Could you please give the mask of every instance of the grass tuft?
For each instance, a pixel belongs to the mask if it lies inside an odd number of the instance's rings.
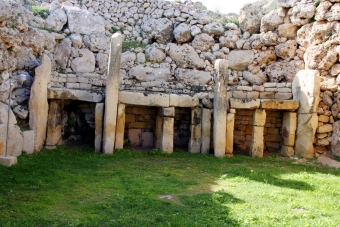
[[[33,5],[32,7],[32,11],[35,16],[39,15],[41,18],[46,19],[48,17],[49,13],[49,8],[45,7],[37,6],[38,5]]]

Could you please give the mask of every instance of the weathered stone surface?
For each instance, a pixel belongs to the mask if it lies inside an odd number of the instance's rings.
[[[62,116],[63,108],[64,106],[62,101],[56,100],[52,100],[49,105],[49,109],[47,125],[47,131],[46,146],[49,147],[53,147],[57,145],[61,140],[62,138],[62,123],[63,125],[62,119],[63,121]]]
[[[168,94],[154,94],[150,93],[150,94],[145,93],[145,94],[140,93],[136,93],[124,91],[120,92],[119,93],[119,102],[127,104],[135,105],[148,106],[168,107],[169,107],[169,101],[170,99]]]
[[[280,153],[281,155],[286,157],[290,157],[294,155],[294,148],[290,146],[285,146],[285,145],[281,147],[281,153]]]
[[[227,156],[232,156],[233,154],[234,139],[234,135],[235,117],[235,113],[228,113],[227,116],[226,133],[226,149],[225,151]]]
[[[160,149],[161,149],[161,135],[162,131],[163,119],[161,116],[157,115],[156,118],[156,124],[155,135],[156,139],[155,144],[155,148]],[[160,109],[159,107],[158,109]]]
[[[156,18],[150,18],[143,23],[141,27],[143,36],[144,37],[150,40],[155,39],[157,43],[165,44],[171,42],[173,39],[173,34],[174,26],[172,21],[166,18],[154,19]]]
[[[154,136],[152,132],[142,132],[141,135],[141,146],[144,148],[149,148],[149,149],[154,147]]]
[[[196,49],[196,50],[205,51],[209,50],[215,43],[214,39],[210,36],[208,34],[202,33],[202,34],[195,36],[194,40],[192,42],[192,47]]]
[[[63,10],[59,8],[51,11],[50,11],[49,15],[46,19],[46,28],[51,29],[56,32],[57,32],[61,31],[64,25],[66,24],[67,20],[67,16],[64,10]]]
[[[172,117],[163,117],[162,131],[161,136],[161,143],[160,147],[161,151],[168,153],[172,153],[173,151],[173,144],[174,138],[173,140],[174,134],[174,118]]]
[[[175,115],[175,108],[173,107],[168,107],[166,108],[162,108],[161,114],[160,115],[164,117],[174,117]]]
[[[261,70],[255,74],[252,74],[252,73],[248,71],[244,71],[243,74],[243,78],[251,84],[254,85],[261,85],[266,82],[267,82],[267,78],[266,74],[262,71]]]
[[[274,10],[264,16],[261,20],[261,26],[260,28],[261,32],[273,31],[274,30],[281,24],[283,23],[283,20],[284,18],[280,16],[276,10]]]
[[[271,110],[287,110],[294,111],[299,108],[299,101],[289,100],[261,100],[261,103],[260,108]]]
[[[181,95],[174,94],[170,94],[170,106],[179,107],[197,107],[199,104],[199,99],[197,96]]]
[[[185,43],[191,41],[193,37],[192,38],[190,27],[189,25],[185,23],[180,23],[174,30],[174,36],[177,42],[180,43]]]
[[[198,55],[194,48],[187,44],[185,44],[181,46],[171,43],[170,42],[167,46],[166,51],[169,56],[175,61],[178,66],[178,67],[185,68],[195,68],[202,69],[206,67],[206,65],[203,60]]]
[[[10,17],[11,13],[11,5],[6,1],[1,1],[0,4],[0,22],[4,21],[5,20]]]
[[[12,54],[8,52],[6,46],[4,44],[0,44],[0,59],[3,59],[0,62],[0,70],[4,71],[7,70],[11,70],[11,71],[15,69],[17,64],[17,60]]]
[[[231,48],[235,49],[236,47],[236,42],[240,39],[241,35],[241,34],[240,30],[228,30],[222,35],[224,36],[220,36],[219,41],[221,45],[221,46],[229,48]]]
[[[58,65],[61,69],[66,69],[69,58],[71,54],[71,47],[72,41],[68,38],[66,38],[60,42],[57,46],[54,55],[54,59]]]
[[[340,3],[335,3],[326,14],[325,17],[326,20],[331,21],[335,21],[340,20],[340,13],[339,15],[340,9]]]
[[[264,135],[263,137],[264,131],[264,127],[262,126],[253,126],[252,135],[252,140],[250,148],[250,155],[253,157],[263,157],[264,145]]]
[[[319,5],[316,10],[315,19],[317,21],[321,21],[325,19],[326,15],[326,14],[328,11],[328,10],[332,5],[333,4],[328,1],[323,1],[319,3]]]
[[[72,70],[75,72],[80,72],[84,73],[89,72],[93,72],[95,69],[95,57],[93,53],[87,49],[80,49],[79,51],[78,49],[79,55],[79,56],[72,60],[71,65]]]
[[[301,45],[307,48],[308,47],[312,45],[315,45],[320,44],[325,42],[331,38],[331,34],[336,32],[337,23],[333,22],[334,23],[330,23],[325,21],[317,21],[317,22],[305,25],[300,28],[297,33],[297,37],[296,41]]]
[[[224,28],[222,24],[217,22],[211,22],[213,23],[206,24],[203,28],[203,32],[209,34],[209,35],[218,36],[222,35],[224,32]]]
[[[264,51],[260,51],[262,52],[258,53],[258,57],[254,59],[256,60],[255,61],[260,65],[265,64],[270,64],[275,61],[276,61],[277,57],[274,51],[275,50],[268,50]]]
[[[292,38],[296,37],[298,28],[298,26],[291,24],[282,24],[278,26],[278,35],[281,37]]]
[[[202,85],[206,84],[211,81],[211,77],[212,79],[210,72],[201,71],[193,69],[194,70],[188,69],[177,68],[175,72],[175,76],[178,81],[178,82],[189,83],[189,84]]]
[[[110,37],[109,37],[104,34],[90,34],[84,36],[83,40],[86,47],[93,52],[97,52],[100,50],[106,50],[109,48],[110,44]]]
[[[277,0],[278,7],[279,6],[280,6],[288,8],[293,7],[298,0]]]
[[[212,110],[203,108],[202,111],[202,131],[201,138],[202,136],[201,143],[201,153],[204,154],[209,154],[210,147],[211,129],[211,111]]]
[[[292,8],[292,13],[291,20],[292,24],[299,26],[305,25],[305,24],[309,23],[309,19],[314,17],[316,10],[316,6],[315,8],[314,3],[309,3],[305,4],[301,3],[296,5]]]
[[[95,148],[95,152],[99,152],[101,151],[103,134],[103,126],[104,108],[104,103],[97,103],[95,107],[95,138],[94,142]],[[116,147],[117,145],[117,135],[116,137]],[[115,148],[119,149],[119,147],[117,147]],[[117,123],[118,125],[118,121],[117,119]],[[119,108],[118,109],[119,111]],[[119,116],[119,113],[118,114]]]
[[[201,147],[202,139],[201,135],[202,131],[202,109],[200,108],[196,108],[191,110],[191,120],[190,133],[189,148],[188,148],[190,153],[200,153],[201,151]]]
[[[253,51],[249,50],[234,50],[230,52],[228,57],[229,61],[229,68],[234,70],[241,71],[246,70],[249,65],[251,65],[254,60],[254,55]]]
[[[294,151],[295,149],[295,154],[301,157],[307,158],[311,158],[314,157],[314,150],[313,143],[315,134],[318,124],[318,118],[316,113],[312,114],[298,114],[298,123],[297,127],[295,144]]]
[[[340,46],[334,46],[328,47],[322,44],[318,44],[320,45],[313,46],[313,45],[308,47],[304,55],[304,60],[306,63],[306,69],[311,69],[328,70],[337,62],[338,58],[338,54],[340,50]]]
[[[266,110],[264,109],[257,109],[254,111],[253,120],[253,125],[255,126],[259,126],[263,127],[265,125],[266,121]]]
[[[331,145],[331,150],[333,155],[335,155],[340,156],[340,121],[336,121],[333,125],[333,129]]]
[[[305,66],[304,62],[300,60],[293,60],[288,62],[280,61],[276,62],[270,65],[266,68],[266,74],[268,75],[270,83],[271,82],[292,82],[295,76],[299,70],[304,70]]]
[[[129,129],[128,132],[128,139],[131,143],[132,146],[141,146],[141,141],[140,139],[142,134],[141,129]]]
[[[23,37],[23,45],[32,48],[33,52],[36,53],[41,53],[45,51],[46,50],[53,51],[56,43],[55,40],[54,36],[48,32],[44,30],[36,29],[38,28],[29,27],[28,31],[27,31]]]
[[[47,98],[49,99],[53,99],[72,100],[77,100],[91,102],[101,102],[103,99],[103,95],[95,91],[85,90],[79,90],[63,88],[49,88],[47,94]]]
[[[23,146],[23,137],[20,130],[19,126],[13,125],[9,125],[8,146],[8,155],[11,156],[20,156],[22,152]],[[6,146],[7,124],[0,124],[0,155],[5,155],[6,147]]]
[[[27,48],[23,46],[22,46],[16,55],[16,59],[14,59],[16,63],[16,69],[26,69],[32,70],[39,65],[39,63],[35,56],[32,54],[32,50],[31,48]],[[4,59],[6,65],[6,61],[11,61],[11,56],[3,56],[6,57],[8,57],[8,60],[6,60]],[[0,67],[1,69],[1,65]]]
[[[239,99],[231,98],[230,101],[230,108],[235,109],[256,109],[260,107],[260,99]]]
[[[294,146],[295,142],[295,137],[297,125],[297,114],[292,112],[285,112],[283,113],[282,128],[282,136],[284,141],[284,145],[289,146]]]
[[[44,54],[41,60],[41,65],[35,69],[35,78],[31,90],[29,105],[29,124],[30,128],[34,130],[35,134],[35,140],[34,151],[40,151],[43,147],[45,141],[48,115],[47,89],[47,85],[50,81],[51,73],[51,61],[49,57]]]
[[[148,46],[145,51],[145,55],[147,59],[148,58],[151,61],[156,63],[158,62],[162,62],[166,57],[165,53],[161,50],[153,46]]]
[[[5,157],[6,156],[0,156],[0,165],[7,167],[10,167],[16,164],[17,164],[17,157],[13,156],[9,156]]]
[[[8,105],[1,102],[0,103],[0,124],[7,124],[8,120]],[[16,118],[12,110],[10,108],[10,119],[9,123],[15,125],[17,122]]]
[[[317,129],[317,133],[328,133],[333,131],[333,127],[332,124],[326,124],[319,126]]]
[[[82,45],[83,42],[82,37],[80,34],[72,34],[71,33],[70,38],[72,42],[73,47],[77,49],[80,49]]]
[[[126,69],[134,65],[134,61],[136,60],[136,55],[135,53],[130,51],[125,51],[127,52],[122,53],[121,57],[121,61],[120,68],[125,69]]]
[[[66,12],[68,20],[68,29],[69,29],[71,33],[76,33],[90,35],[88,34],[104,33],[105,31],[105,19],[101,16],[97,14],[94,14],[89,11],[80,9],[77,7],[65,7]]]
[[[140,81],[156,81],[165,82],[170,80],[171,76],[172,76],[170,71],[169,68],[158,68],[144,67],[141,65],[139,65],[130,69],[129,74],[130,78],[135,78],[139,80]]]
[[[308,114],[309,113],[316,113],[317,108],[319,103],[320,89],[320,82],[319,71],[311,70],[300,70],[294,79],[292,84],[293,98],[295,100],[301,101],[300,102],[300,106],[298,110],[298,113]]]
[[[275,52],[277,56],[282,58],[286,60],[289,60],[295,57],[296,52],[297,48],[297,44],[295,40],[288,40],[287,42],[280,44],[276,46],[275,47]]]
[[[23,148],[22,148],[24,152],[26,152],[28,154],[33,154],[34,150],[34,141],[35,135],[34,130],[28,130],[30,131],[26,131],[22,132],[23,136]]]

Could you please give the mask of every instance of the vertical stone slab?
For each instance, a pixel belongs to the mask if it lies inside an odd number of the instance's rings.
[[[29,105],[29,125],[31,129],[35,131],[34,148],[35,151],[40,151],[43,147],[46,138],[46,134],[48,115],[47,87],[48,82],[49,83],[51,75],[51,61],[49,57],[44,53],[41,59],[41,65],[35,69],[35,77],[31,89]]]
[[[174,118],[172,117],[163,117],[162,131],[161,136],[160,149],[164,152],[168,153],[172,153],[173,151],[173,147],[174,129]]]
[[[27,153],[28,154],[33,154],[34,150],[34,140],[35,136],[34,134],[34,130],[30,130],[28,131],[24,131],[23,134],[23,151]]]
[[[298,122],[296,134],[295,147],[294,146],[295,154],[298,156],[306,158],[313,158],[315,153],[313,143],[316,131],[318,124],[318,117],[316,113],[312,114],[298,114]]]
[[[191,122],[190,131],[189,150],[190,153],[200,153],[201,149],[201,144],[202,136],[201,138],[202,124],[201,125],[202,117],[202,109],[200,108],[196,108],[191,110]]]
[[[202,138],[201,153],[204,154],[209,154],[210,146],[211,128],[211,110],[209,109],[203,108],[202,111],[202,127],[201,140]]]
[[[122,103],[118,104],[117,122],[116,132],[116,136],[115,147],[117,149],[123,149],[124,143],[124,138],[125,120],[125,104],[120,104]]]
[[[119,79],[120,67],[122,48],[122,34],[116,33],[112,35],[111,41],[110,52],[108,67],[108,76],[106,85],[105,102],[104,124],[103,145],[103,154],[112,154],[114,149],[115,141],[115,137],[117,117],[118,92],[119,90]]]
[[[295,138],[297,123],[297,114],[293,112],[285,112],[283,113],[282,130],[282,136],[284,141],[283,141],[285,146],[294,146],[295,142]]]
[[[162,132],[163,118],[161,116],[157,115],[156,118],[156,133],[155,131],[156,139],[155,146],[157,149],[161,149],[161,136]]]
[[[263,157],[264,145],[264,127],[266,120],[266,113],[265,109],[258,109],[254,111],[253,120],[253,125],[252,140],[250,148],[250,155],[253,157]]]
[[[103,125],[104,107],[104,103],[96,103],[95,110],[95,139],[94,144],[95,142],[95,152],[100,152],[101,150],[102,139],[103,131]]]
[[[216,60],[215,65],[216,75],[215,80],[214,105],[214,122],[213,127],[214,153],[216,157],[224,157],[226,152],[225,153],[226,143],[226,118],[228,106],[228,97],[227,93],[228,77],[228,61],[224,60]]]
[[[47,130],[46,147],[54,148],[60,141],[62,138],[62,119],[63,105],[63,101],[59,100],[52,100],[50,101],[48,119]]]
[[[229,156],[233,156],[233,152],[234,134],[234,130],[235,114],[233,113],[228,113],[227,115],[226,138],[226,155]]]

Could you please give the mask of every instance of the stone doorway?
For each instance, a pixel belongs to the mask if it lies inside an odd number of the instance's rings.
[[[190,138],[191,115],[191,108],[175,108],[174,127],[174,142],[173,140],[174,145],[174,149],[176,149],[188,151],[189,144]]]

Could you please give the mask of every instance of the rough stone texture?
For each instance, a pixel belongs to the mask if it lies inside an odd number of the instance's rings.
[[[295,137],[297,125],[297,114],[292,112],[285,112],[283,113],[282,128],[282,134],[284,145],[289,146],[294,146],[295,142]]]
[[[76,7],[65,7],[66,12],[68,21],[68,29],[69,29],[71,33],[76,33],[90,35],[88,34],[104,33],[105,31],[105,19],[101,16],[97,14],[93,14],[89,11],[80,9]]]
[[[49,15],[46,19],[46,28],[51,29],[56,32],[57,32],[61,31],[64,25],[66,24],[67,20],[67,16],[64,10],[63,10],[59,8],[52,11],[50,11]]]
[[[312,114],[298,114],[298,122],[296,134],[295,147],[294,146],[295,154],[300,157],[309,158],[313,158],[314,156],[314,148],[313,144],[314,138],[318,124],[318,118],[316,113]]]
[[[228,57],[229,61],[229,68],[234,70],[241,71],[246,70],[250,64],[254,61],[254,55],[253,51],[247,50],[234,50],[230,52]]]
[[[260,99],[239,99],[231,98],[230,101],[230,108],[235,109],[256,109],[260,107]]]
[[[47,125],[47,132],[46,145],[47,147],[51,147],[55,146],[61,141],[62,137],[62,129],[63,125],[62,118],[63,106],[64,108],[63,102],[58,100],[51,100],[50,104],[49,105],[49,109]]]
[[[35,134],[35,140],[34,151],[40,151],[43,147],[45,141],[48,115],[47,89],[47,85],[50,81],[51,69],[51,61],[49,57],[44,54],[41,60],[41,65],[35,69],[35,78],[31,89],[29,105],[29,124],[30,128],[34,130]]]
[[[104,107],[104,103],[97,103],[95,107],[95,138],[94,142],[95,148],[95,152],[99,152],[101,151],[103,134],[103,125]],[[117,142],[117,137],[116,140]]]
[[[335,21],[340,20],[340,3],[335,3],[326,14],[325,17],[326,20],[331,21]]]
[[[134,65],[134,61],[136,60],[136,54],[133,52],[127,51],[123,53],[122,52],[121,59],[121,63],[120,68],[124,69],[128,69],[130,67]]]
[[[203,32],[209,34],[209,35],[218,36],[222,35],[224,32],[224,28],[222,24],[217,22],[211,22],[213,23],[206,24],[203,28]]]
[[[263,127],[265,125],[266,121],[266,110],[264,109],[257,109],[254,111],[253,120],[253,125],[256,126],[261,126]]]
[[[281,147],[280,155],[281,153],[281,155],[286,157],[290,157],[294,155],[294,148],[289,146],[285,146],[285,145]]]
[[[287,42],[280,44],[276,46],[275,47],[275,52],[277,56],[282,58],[286,60],[289,60],[295,57],[296,54],[297,44],[295,40],[288,40]]]
[[[261,104],[260,107],[264,109],[271,110],[287,110],[294,111],[299,108],[299,101],[287,100],[261,100]]]
[[[228,61],[224,60],[217,60],[215,64],[216,75],[215,78],[214,104],[214,118],[213,133],[214,153],[216,157],[224,157],[226,154],[226,126],[227,120],[226,115],[228,107],[228,100],[227,87],[229,78],[228,77]]]
[[[204,62],[198,55],[194,48],[187,44],[185,44],[181,46],[171,43],[170,42],[167,46],[166,51],[169,56],[175,61],[178,67],[185,68],[196,68],[201,69],[206,67],[206,65]]]
[[[197,96],[181,95],[174,94],[170,94],[170,101],[169,105],[171,106],[178,107],[191,107],[189,108],[197,107],[199,104],[199,100]]]
[[[232,156],[233,154],[234,138],[234,134],[235,118],[235,114],[233,113],[228,113],[227,116],[226,133],[226,149],[225,151],[227,156]]]
[[[330,39],[330,34],[331,34],[336,31],[337,23],[329,23],[325,21],[317,21],[317,22],[304,25],[298,30],[296,40],[299,44],[307,48],[308,47],[312,45],[315,45],[323,43]]]
[[[156,18],[150,18],[143,23],[141,27],[142,31],[143,37],[145,37],[149,40],[155,39],[157,43],[165,44],[171,42],[173,39],[173,34],[174,26],[172,21],[166,18],[154,19]]]
[[[174,36],[177,42],[180,43],[185,43],[191,41],[193,37],[192,38],[190,27],[189,25],[185,23],[180,23],[174,30]]]
[[[163,119],[161,116],[157,115],[156,118],[156,124],[155,135],[156,139],[155,144],[155,148],[160,149],[161,149],[161,135],[162,131]],[[158,113],[159,111],[160,107],[159,109],[158,107]]]
[[[168,153],[172,153],[173,152],[173,148],[174,126],[174,118],[172,117],[163,117],[162,131],[161,134],[161,143],[160,147],[161,151]]]
[[[333,155],[335,155],[340,156],[340,121],[336,121],[333,125],[333,129],[331,145],[331,150]]]
[[[209,109],[203,108],[202,111],[202,129],[201,138],[202,136],[201,143],[201,153],[204,154],[209,154],[210,147],[211,129],[211,110]]]
[[[252,135],[252,140],[250,148],[250,155],[253,157],[263,157],[264,143],[264,137],[263,135],[264,131],[264,127],[262,126],[253,126]]]
[[[87,90],[79,90],[63,88],[49,88],[47,94],[47,98],[50,99],[54,99],[71,100],[75,100],[91,102],[101,102],[103,99],[103,95],[95,91]]]
[[[8,147],[8,155],[11,156],[20,156],[22,152],[23,148],[23,137],[20,130],[19,126],[13,125],[9,125]],[[7,128],[7,124],[0,124],[0,155],[5,155],[6,147],[6,138]]]
[[[0,103],[0,124],[7,124],[8,120],[8,105],[1,102]],[[14,125],[14,124],[18,123],[17,122],[16,118],[12,110],[10,108],[10,119],[9,123]]]
[[[104,34],[91,34],[89,35],[85,35],[83,39],[84,43],[87,48],[93,52],[97,52],[100,50],[107,50],[110,44],[110,37],[109,37]]]
[[[326,14],[328,10],[332,5],[333,4],[327,1],[322,1],[324,2],[320,2],[319,5],[316,10],[315,19],[317,21],[321,21],[325,19],[326,15]]]
[[[157,81],[164,82],[169,81],[171,77],[171,73],[169,69],[167,68],[158,68],[144,67],[141,65],[139,65],[130,69],[129,74],[130,78],[135,78],[139,80],[140,81]]]
[[[281,24],[283,23],[283,20],[284,18],[280,16],[277,12],[277,11],[274,10],[267,14],[261,19],[261,26],[260,28],[261,32],[273,31],[274,30]]]
[[[281,37],[292,38],[296,37],[297,32],[298,28],[298,26],[291,24],[282,24],[278,26],[278,35]]]
[[[202,33],[202,34],[195,36],[194,40],[192,42],[192,47],[196,49],[196,50],[205,51],[209,50],[215,43],[214,39],[210,36],[208,34]]]
[[[175,77],[177,78],[178,82],[188,83],[198,85],[202,85],[206,84],[211,81],[211,74],[208,72],[196,70],[178,68],[175,72]]]
[[[115,139],[117,115],[118,94],[119,88],[119,78],[121,59],[122,48],[122,44],[123,38],[121,34],[117,33],[112,36],[111,41],[109,62],[107,84],[106,82],[105,105],[104,119],[103,142],[103,154],[112,154],[115,146]]]
[[[132,105],[150,106],[165,107],[169,107],[169,95],[167,94],[149,94],[137,93],[122,91],[123,92],[119,92],[119,102]]]
[[[0,4],[1,8],[0,6],[0,22],[4,21],[5,20],[9,17],[10,17],[11,11],[11,5],[6,1],[1,1]]]
[[[287,7],[285,8],[293,7],[298,0],[277,0],[277,1],[278,6]]]
[[[251,84],[254,85],[261,85],[266,82],[268,81],[266,74],[262,71],[261,70],[255,74],[252,74],[252,73],[248,71],[244,71],[243,76],[243,78]]]
[[[161,114],[159,114],[163,117],[175,117],[175,108],[173,107],[170,107],[166,108],[162,108]]]
[[[57,46],[54,55],[54,59],[61,69],[66,69],[69,58],[71,54],[71,47],[72,41],[68,38],[66,38],[60,42]]]
[[[298,73],[295,77],[292,84],[293,98],[295,100],[301,101],[300,102],[300,106],[298,110],[298,113],[306,114],[311,113],[316,113],[317,108],[319,103],[320,89],[320,82],[319,71],[311,70],[302,70],[298,72]]]
[[[316,10],[316,6],[315,8],[314,3],[309,3],[305,4],[301,3],[296,5],[292,8],[292,13],[291,20],[294,25],[301,26],[306,24],[309,23],[309,19],[314,17]]]
[[[294,61],[284,62],[279,61],[269,65],[266,69],[266,74],[268,75],[270,83],[271,82],[292,82],[295,76],[299,70],[303,70],[305,67],[304,62],[300,60],[292,60]]]
[[[34,150],[34,139],[35,137],[34,130],[28,130],[30,131],[26,131],[22,132],[23,136],[23,148],[22,148],[24,152],[26,152],[28,154],[33,154]]]
[[[153,46],[148,46],[145,51],[145,55],[147,59],[148,58],[151,61],[156,63],[158,62],[162,62],[166,57],[165,53],[161,50]]]
[[[71,67],[74,72],[82,72],[80,73],[93,72],[95,69],[95,57],[93,53],[87,49],[80,49],[79,51],[78,49],[79,55],[79,57],[74,58],[71,63]]]
[[[189,148],[188,148],[190,153],[199,153],[201,152],[202,134],[202,109],[200,108],[196,108],[191,110],[191,120],[190,133]]]
[[[132,146],[141,146],[141,141],[140,139],[142,134],[141,129],[129,129],[128,134],[128,139],[131,143]]]

